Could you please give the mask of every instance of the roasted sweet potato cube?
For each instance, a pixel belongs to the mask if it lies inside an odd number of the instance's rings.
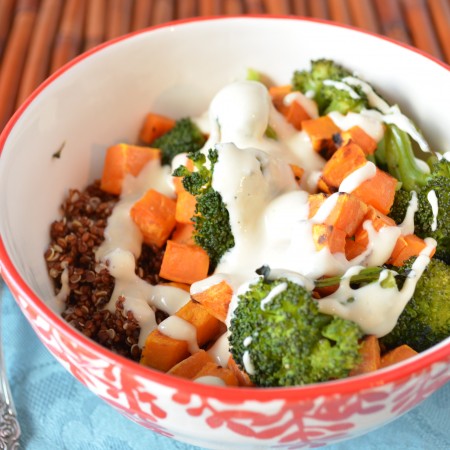
[[[288,107],[284,104],[284,97],[291,92],[292,88],[290,85],[284,85],[280,86],[273,86],[269,88],[269,93],[271,97],[273,104],[278,111],[283,115]]]
[[[360,127],[356,125],[347,130],[341,132],[340,135],[342,141],[344,145],[350,141],[352,141],[358,145],[362,149],[366,155],[373,154],[377,147],[377,142]]]
[[[144,196],[133,205],[130,211],[130,215],[141,231],[143,236],[144,242],[150,245],[154,245],[158,247],[162,247],[174,229],[176,222],[175,218],[176,206],[175,201],[153,189],[149,189]]]
[[[376,169],[375,176],[361,183],[356,189],[352,191],[352,195],[359,198],[368,205],[372,206],[384,214],[388,214],[393,204],[397,185],[397,180],[387,173],[377,168]]]
[[[161,160],[161,153],[159,149],[132,145],[122,143],[109,147],[107,150],[104,163],[100,186],[103,191],[113,194],[121,195],[123,180],[127,174],[137,176],[142,169],[150,160]]]
[[[192,379],[199,373],[206,364],[214,362],[214,359],[206,351],[201,349],[197,352],[191,355],[174,366],[167,372],[173,375],[178,376],[183,378]]]
[[[345,253],[346,259],[350,261],[361,254],[366,250],[367,246],[360,243],[353,238],[347,238],[346,241],[345,249]]]
[[[284,114],[286,121],[299,131],[302,130],[302,125],[304,121],[312,119],[311,118],[304,108],[300,103],[296,101],[292,101],[286,108]]]
[[[319,193],[317,194],[313,194],[309,195],[308,199],[309,209],[309,213],[308,217],[311,218],[316,214],[320,207],[325,201],[327,197],[324,193]]]
[[[402,266],[410,257],[417,256],[425,249],[426,245],[425,241],[413,234],[404,236],[400,236],[396,243],[395,247],[388,262],[389,263],[395,266]],[[431,257],[434,253],[434,250],[431,255]]]
[[[192,218],[195,214],[195,211],[197,202],[195,196],[186,191],[183,191],[178,193],[176,204],[176,212],[175,217],[177,222],[183,223],[187,224],[192,223]]]
[[[351,376],[367,373],[378,370],[381,366],[380,345],[377,337],[373,335],[370,335],[365,337],[361,343],[360,352],[361,358],[362,358],[360,362],[350,373]]]
[[[150,144],[156,139],[171,130],[175,125],[176,121],[168,117],[154,113],[149,113],[146,117],[142,127],[140,131],[139,138],[144,143]]]
[[[148,335],[144,346],[142,352],[140,363],[158,370],[165,372],[169,370],[175,365],[189,356],[188,342],[186,341],[174,339],[161,333],[157,328]]]
[[[190,245],[168,240],[162,262],[159,275],[163,278],[167,280],[190,284],[203,279],[207,276],[209,268],[209,256],[203,249],[195,245]]]
[[[219,378],[228,386],[238,386],[238,380],[234,372],[230,369],[219,366],[214,362],[211,362],[204,365],[202,369],[198,372],[194,379],[194,380],[198,380],[202,377],[214,377]]]
[[[233,371],[238,381],[239,386],[248,387],[253,387],[254,385],[247,373],[241,370],[234,360],[232,356],[230,354],[230,357],[228,361],[228,368]]]
[[[173,232],[171,239],[173,241],[181,244],[196,245],[194,238],[194,223],[177,223]]]
[[[197,329],[197,342],[200,347],[217,337],[217,336],[221,330],[221,322],[207,311],[203,306],[191,300],[177,311],[176,315],[182,319],[192,324]]]
[[[163,371],[167,371],[190,355],[188,341],[177,339],[167,336],[157,329],[155,329],[148,335],[142,352],[141,363],[156,369]],[[216,338],[221,333],[221,322],[213,316],[208,313],[202,306],[191,300],[176,312],[176,316],[194,326],[196,330],[197,343],[199,347]]]
[[[361,225],[358,229],[355,234],[355,243],[365,248],[366,248],[369,242],[368,234],[367,230],[363,226],[364,222],[370,221],[375,231],[380,231],[380,229],[386,226],[396,226],[395,221],[389,217],[379,211],[375,207],[369,206],[366,214],[362,221]]]
[[[176,176],[172,177],[172,179],[173,184],[174,188],[176,194],[179,194],[181,192],[186,192],[186,191],[183,185],[183,178],[185,177],[175,177]],[[187,158],[185,163],[184,165],[189,171],[193,171],[194,167],[194,163],[191,159]]]
[[[325,224],[331,225],[345,232],[347,236],[353,236],[357,229],[360,225],[367,211],[367,205],[362,201],[353,195],[344,193],[340,193],[336,204],[326,219]]]
[[[300,184],[301,180],[302,177],[304,173],[304,169],[294,164],[290,164],[291,169],[298,184]]]
[[[344,179],[353,172],[367,163],[365,155],[362,149],[356,144],[350,141],[349,143],[339,148],[326,163],[323,169],[321,179],[330,187],[338,189]]]
[[[345,232],[333,226],[324,224],[313,224],[313,228],[312,230],[314,243],[318,251],[322,250],[324,247],[328,247],[331,253],[345,253],[345,239],[346,237]]]
[[[197,293],[190,295],[193,299],[201,304],[208,312],[221,321],[225,322],[228,312],[229,305],[233,295],[233,291],[227,282],[223,280],[219,283],[212,286],[202,292]]]
[[[302,121],[302,130],[308,134],[311,140],[314,150],[322,155],[325,159],[329,159],[336,149],[336,145],[333,139],[333,135],[340,132],[340,129],[329,116],[322,116],[318,118]]]
[[[407,345],[405,344],[400,346],[399,346],[388,352],[381,357],[381,362],[380,367],[383,368],[402,361],[417,355],[417,352]]]

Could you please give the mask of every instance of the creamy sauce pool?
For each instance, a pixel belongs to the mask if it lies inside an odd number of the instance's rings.
[[[255,279],[255,270],[263,265],[312,289],[312,280],[325,275],[349,274],[356,267],[382,264],[392,252],[398,237],[413,228],[414,199],[403,225],[374,231],[369,222],[365,224],[369,237],[368,249],[354,260],[348,261],[343,254],[331,254],[327,248],[317,251],[312,238],[312,224],[323,222],[337,201],[338,194],[331,195],[313,217],[309,218],[308,194],[316,190],[316,182],[326,161],[313,148],[308,135],[293,128],[274,107],[265,86],[255,81],[239,81],[224,87],[211,102],[208,122],[203,118],[198,122],[210,135],[202,151],[217,148],[219,157],[214,169],[212,187],[220,193],[229,212],[231,229],[235,239],[235,246],[224,255],[213,276],[192,285],[191,293],[200,292],[225,279],[235,291],[229,313],[229,320],[241,294]],[[169,169],[151,161],[137,178],[128,177],[120,200],[109,219],[104,242],[96,254],[99,265],[107,265],[116,282],[114,291],[108,306],[112,311],[119,296],[125,297],[125,309],[133,312],[141,327],[139,346],[143,345],[149,332],[156,328],[155,309],[162,309],[170,316],[158,326],[159,331],[169,336],[188,341],[191,353],[198,349],[195,332],[190,324],[172,315],[189,300],[189,294],[175,287],[150,285],[135,275],[135,262],[141,251],[142,237],[129,216],[130,206],[150,188],[174,197],[171,170],[185,162],[185,155],[179,155]],[[350,307],[346,302],[350,288],[344,283],[334,296],[320,301],[322,311],[353,319],[366,333],[380,336],[390,331],[414,290],[415,283],[426,265],[427,258],[425,254],[418,258],[413,277],[407,280],[400,296],[375,283],[359,290]],[[379,142],[384,130],[382,123],[389,111],[372,90],[370,97],[382,113],[367,111],[360,114],[349,113],[346,117],[331,112],[330,116],[342,130],[358,125]],[[342,182],[340,192],[351,192],[375,174],[375,166],[369,162]],[[220,365],[226,366],[229,358],[228,339],[225,333],[208,351]],[[293,93],[286,101],[298,101],[316,117],[317,112],[307,95]],[[296,164],[305,170],[300,188],[294,178],[290,164]],[[272,139],[265,135],[269,126],[278,138]],[[253,370],[248,356],[244,361],[248,372]],[[198,382],[217,382],[209,379]]]

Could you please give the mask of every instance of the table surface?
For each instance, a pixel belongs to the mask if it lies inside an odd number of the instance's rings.
[[[76,55],[102,42],[132,31],[171,20],[199,16],[248,14],[288,14],[333,20],[384,35],[414,46],[450,64],[450,0],[177,0],[0,0],[0,131],[19,106],[41,81]],[[9,374],[22,428],[22,448],[34,450],[47,449],[165,449],[194,450],[198,448],[177,442],[144,429],[126,419],[91,393],[62,368],[41,344],[19,310],[7,288],[0,284],[4,303],[2,316],[6,363]],[[406,415],[379,430],[351,441],[327,447],[331,450],[376,449],[450,449],[450,385],[446,385]]]

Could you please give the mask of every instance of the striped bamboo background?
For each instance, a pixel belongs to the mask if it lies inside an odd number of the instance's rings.
[[[287,14],[328,19],[342,23],[349,24],[411,44],[450,64],[450,0],[0,0],[0,131],[15,110],[38,84],[59,67],[78,54],[104,41],[132,31],[171,20],[197,16],[252,14]]]

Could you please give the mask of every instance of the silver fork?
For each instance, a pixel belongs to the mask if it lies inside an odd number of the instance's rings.
[[[19,449],[20,428],[7,377],[4,363],[1,339],[1,319],[0,321],[0,449],[5,450],[15,450]],[[3,281],[0,276],[0,312],[1,314],[3,287]]]

